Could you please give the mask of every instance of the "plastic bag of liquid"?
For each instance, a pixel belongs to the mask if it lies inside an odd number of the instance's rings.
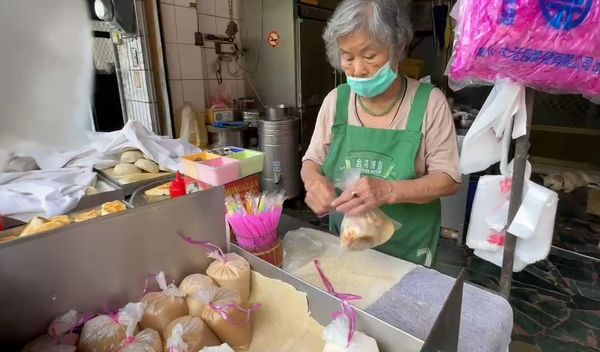
[[[167,284],[164,272],[161,272],[155,277],[162,292],[151,292],[144,295],[141,301],[146,304],[146,306],[140,325],[143,329],[150,328],[160,332],[164,330],[170,322],[177,318],[188,314],[188,308],[185,299],[185,294],[173,284]]]
[[[184,292],[189,311],[189,315],[194,316],[201,316],[203,310],[205,305],[204,303],[198,300],[195,294],[200,291],[205,291],[218,288],[217,286],[211,278],[202,274],[192,274],[183,279],[178,288],[183,292]]]
[[[376,340],[359,331],[355,331],[354,330],[349,340],[350,325],[347,318],[342,315],[333,320],[323,331],[322,337],[326,344],[324,347],[323,352],[379,352]]]
[[[172,321],[167,327],[163,333],[166,339],[166,351],[171,352],[191,352],[198,351],[203,348],[209,346],[218,346],[221,342],[209,328],[201,318],[189,316],[183,316]]]
[[[252,328],[251,313],[260,308],[260,305],[255,305],[248,309],[244,308],[240,303],[239,293],[235,290],[224,288],[220,288],[213,291],[211,295],[203,298],[207,304],[202,313],[202,318],[219,339],[236,349],[246,350],[250,345],[252,334]]]
[[[145,303],[129,303],[119,311],[118,319],[121,324],[126,326],[126,337],[120,344],[116,351],[121,352],[160,352],[162,349],[162,341],[158,332],[152,329],[145,329],[136,334],[135,335],[136,328],[144,313],[145,307]]]
[[[380,209],[375,209],[361,215],[356,216],[344,215],[340,229],[340,244],[342,248],[353,250],[362,250],[372,248],[387,242],[393,235],[395,231],[399,229],[401,225],[390,218]],[[336,187],[345,190],[353,186],[361,177],[361,169],[348,169],[343,172],[341,179],[336,182]]]
[[[448,72],[452,89],[459,89],[470,84],[490,84],[501,78],[506,78],[523,85],[551,92],[558,91],[571,94],[581,94],[592,97],[600,96],[600,30],[600,2],[592,0],[563,1],[559,0],[460,0],[455,6],[451,14],[457,22],[455,29],[455,46]]]

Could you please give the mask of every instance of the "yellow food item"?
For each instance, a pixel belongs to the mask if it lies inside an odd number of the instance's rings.
[[[47,221],[44,219],[39,217],[33,218],[30,222],[21,233],[19,237],[23,237],[40,233],[58,228],[68,224],[71,222],[70,218],[66,215],[62,215],[58,216],[52,217]]]
[[[17,236],[8,236],[0,238],[0,244],[4,243],[9,242],[18,238]]]
[[[101,214],[102,216],[114,213],[120,212],[126,210],[126,205],[121,201],[118,200],[116,201],[109,202],[102,204],[101,209]]]
[[[153,197],[156,196],[166,196],[170,195],[169,190],[171,183],[172,182],[168,182],[166,183],[158,186],[147,190],[143,193],[147,196]]]
[[[94,209],[79,214],[74,217],[74,222],[79,222],[92,219],[97,217],[100,216],[100,211],[96,209]]]

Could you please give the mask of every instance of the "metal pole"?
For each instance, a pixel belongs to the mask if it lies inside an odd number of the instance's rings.
[[[526,90],[526,105],[527,123],[526,134],[518,138],[516,141],[511,191],[508,215],[508,225],[512,222],[522,202],[524,182],[528,152],[530,144],[529,139],[535,90],[528,88]],[[502,296],[507,299],[510,297],[516,240],[515,236],[507,232],[504,245],[503,262],[500,280],[499,291]]]

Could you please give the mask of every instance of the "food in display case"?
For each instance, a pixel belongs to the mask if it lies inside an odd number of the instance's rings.
[[[156,197],[169,196],[169,191],[171,183],[172,182],[168,182],[144,191],[144,195],[145,195],[149,197]]]
[[[208,346],[217,346],[222,343],[209,328],[201,318],[190,316],[183,316],[172,321],[167,327],[163,333],[166,340],[165,352],[177,352],[198,351]]]
[[[125,164],[132,164],[139,160],[144,158],[144,154],[141,151],[137,150],[130,150],[122,153],[121,154],[120,159],[120,163]]]
[[[78,222],[89,220],[101,216],[101,212],[97,209],[93,209],[91,210],[85,211],[76,215],[73,217],[73,221],[77,223]]]
[[[122,202],[117,200],[117,201],[108,202],[101,205],[101,215],[103,216],[127,210],[126,209],[126,205]]]
[[[173,284],[167,284],[164,272],[161,272],[155,277],[161,290],[160,292],[150,292],[145,294],[141,301],[147,305],[140,323],[141,328],[150,328],[162,333],[171,321],[182,316],[188,315],[188,308],[185,299],[185,294]]]
[[[150,173],[159,173],[159,168],[158,164],[150,160],[144,159],[139,159],[134,163],[134,167],[135,166],[141,170]]]

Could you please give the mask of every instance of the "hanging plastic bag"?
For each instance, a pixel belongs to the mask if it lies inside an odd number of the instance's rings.
[[[401,225],[390,218],[379,208],[358,216],[344,215],[340,229],[340,244],[342,248],[353,250],[362,250],[372,248],[387,242],[401,226]],[[345,190],[353,186],[361,177],[361,169],[345,169],[340,179],[336,183],[336,187]]]
[[[149,328],[157,331],[162,332],[172,320],[188,314],[188,308],[185,299],[185,294],[173,284],[167,284],[164,272],[161,271],[155,278],[162,292],[151,292],[144,295],[141,301],[146,304],[144,314],[139,325],[144,329]]]
[[[250,345],[252,334],[252,326],[251,313],[260,308],[260,303],[248,308],[244,308],[240,303],[240,299],[238,291],[226,288],[218,288],[211,297],[206,297],[206,306],[202,314],[202,318],[219,339],[236,349],[247,349]]]
[[[458,89],[471,84],[492,83],[501,78],[506,78],[518,83],[541,90],[574,94],[581,94],[592,97],[600,95],[600,32],[600,4],[593,0],[570,1],[532,0],[461,0],[455,6],[451,14],[457,22],[455,29],[455,45],[448,72],[452,89]]]
[[[203,310],[206,305],[196,297],[196,293],[213,290],[217,288],[217,286],[211,278],[202,274],[192,274],[183,279],[179,287],[185,295],[186,302],[189,310],[189,315],[194,316],[201,316]]]
[[[118,313],[107,315],[100,315],[86,322],[83,327],[80,337],[77,351],[82,352],[113,352],[117,347],[126,337],[126,326],[121,324],[118,319]]]
[[[484,170],[501,160],[503,156],[507,155],[511,137],[515,139],[522,136],[526,133],[526,121],[525,88],[521,85],[505,80],[501,80],[496,83],[463,140],[459,165],[462,174],[468,174]]]
[[[79,336],[72,331],[94,317],[91,314],[83,315],[74,310],[70,311],[54,319],[48,329],[47,334],[43,335],[28,343],[23,347],[22,352],[76,352]]]
[[[237,254],[233,253],[224,254],[220,248],[206,241],[202,241],[194,240],[187,236],[181,236],[185,241],[191,244],[199,246],[208,252],[207,256],[216,260],[211,263],[206,271],[207,276],[213,279],[219,286],[236,290],[239,292],[242,302],[246,303],[250,295],[250,265],[246,260]]]
[[[502,267],[505,238],[507,231],[518,237],[515,250],[515,258],[512,271],[519,272],[529,264],[534,263],[547,257],[551,245],[558,198],[556,193],[550,190],[529,181],[531,174],[531,165],[527,163],[524,177],[523,194],[523,201],[512,223],[508,225],[508,210],[512,188],[512,164],[507,164],[510,136],[506,132],[502,142],[500,166],[502,175],[482,176],[479,180],[473,204],[467,237],[467,246],[475,250],[474,254],[497,265]]]
[[[115,352],[162,352],[162,341],[158,332],[152,329],[145,329],[136,334],[136,328],[143,315],[145,308],[145,303],[129,303],[119,311],[118,319],[121,324],[126,326],[126,337],[120,344]]]
[[[164,335],[166,339],[166,350],[170,352],[191,352],[198,351],[207,346],[217,346],[222,343],[199,317],[184,316],[176,319],[171,322],[164,331]]]

